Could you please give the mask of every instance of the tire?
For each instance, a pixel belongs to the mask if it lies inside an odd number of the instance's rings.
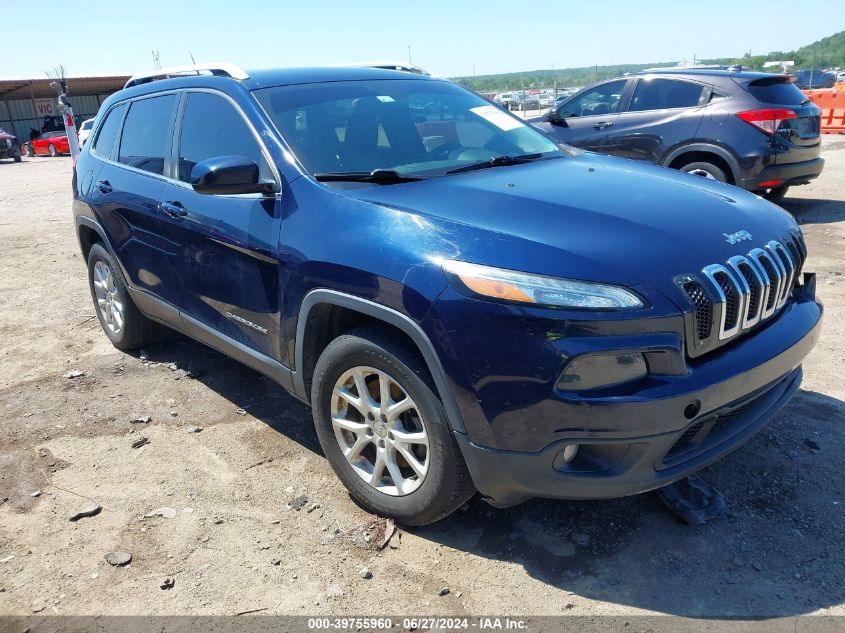
[[[49,144],[48,149],[49,155],[52,157],[56,157],[59,155],[57,150],[55,146],[53,144]]]
[[[109,253],[100,243],[92,245],[88,258],[88,279],[95,312],[106,335],[115,347],[122,350],[130,350],[157,341],[161,327],[141,314],[130,297],[120,269]],[[111,300],[105,299],[109,307],[101,305],[99,294],[111,295]],[[110,274],[110,279],[103,281],[103,265]],[[115,327],[118,323],[116,312],[120,315],[119,326]]]
[[[790,187],[789,185],[783,185],[778,187],[773,188],[762,194],[763,197],[768,200],[775,203],[779,203],[783,200],[787,193]]]
[[[727,176],[722,168],[711,163],[705,162],[693,162],[684,165],[679,168],[680,171],[720,182],[727,182]]]
[[[35,153],[34,154],[34,149],[31,144],[27,144],[25,147],[25,153],[28,158],[34,157]]]
[[[468,470],[447,422],[444,408],[432,384],[428,370],[415,349],[399,337],[378,326],[365,326],[338,337],[328,345],[317,362],[312,383],[312,402],[315,427],[324,453],[334,471],[357,503],[370,512],[392,518],[402,525],[417,526],[432,523],[452,513],[475,493]],[[336,386],[344,379],[349,380],[347,392],[361,400],[354,373],[359,371],[363,375],[369,372],[369,401],[378,406],[381,396],[380,381],[388,378],[390,403],[407,403],[401,392],[410,399],[411,408],[394,419],[374,416],[369,422],[359,408],[335,393]],[[366,466],[378,464],[379,444],[385,460],[392,460],[392,464],[385,464],[381,477],[374,485],[365,480]],[[354,448],[359,440],[363,442],[354,464],[344,455],[344,449]],[[360,428],[354,432],[336,427],[333,417]],[[425,436],[427,444],[399,441],[402,432],[406,438]],[[417,466],[412,468],[409,460],[403,457],[410,452]],[[421,465],[425,467],[423,477],[418,473]]]
[[[12,156],[14,163],[18,163],[22,162],[22,158],[21,153],[19,149],[16,148],[11,151],[11,158]]]

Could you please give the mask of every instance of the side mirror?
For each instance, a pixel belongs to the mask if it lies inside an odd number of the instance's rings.
[[[191,185],[195,191],[202,194],[217,195],[225,195],[255,193],[261,193],[268,194],[274,192],[274,183],[259,181],[259,167],[254,161],[244,156],[231,155],[212,158],[196,164],[191,170]]]
[[[545,121],[554,124],[559,124],[564,120],[560,116],[557,108],[553,107],[548,112],[545,117]]]

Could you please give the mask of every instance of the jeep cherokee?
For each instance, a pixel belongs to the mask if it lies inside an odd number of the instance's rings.
[[[508,506],[535,496],[564,499],[617,497],[651,490],[687,476],[737,448],[778,412],[799,387],[802,361],[817,339],[822,315],[812,274],[801,272],[807,254],[799,227],[787,212],[749,192],[692,175],[558,145],[526,123],[453,83],[423,75],[364,68],[287,69],[248,73],[230,64],[137,76],[103,104],[73,175],[75,226],[87,266],[91,293],[104,333],[119,350],[147,345],[164,325],[199,340],[265,374],[312,408],[318,438],[330,464],[358,504],[407,524],[426,524],[450,514],[477,490],[494,505]]]

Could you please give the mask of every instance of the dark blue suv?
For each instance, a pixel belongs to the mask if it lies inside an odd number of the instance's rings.
[[[775,201],[780,201],[791,187],[808,183],[822,172],[820,127],[821,111],[795,86],[795,77],[789,75],[717,69],[689,69],[667,68],[635,73],[589,86],[557,105],[545,115],[530,122],[557,140],[585,149],[622,157],[650,162],[741,187]]]
[[[615,497],[654,489],[699,470],[742,444],[784,405],[801,383],[801,362],[818,338],[822,309],[816,301],[814,276],[801,271],[806,252],[800,229],[786,212],[748,192],[683,173],[559,146],[524,122],[449,81],[385,70],[354,68],[293,69],[247,73],[234,66],[217,66],[182,77],[163,71],[135,78],[104,103],[74,171],[74,216],[98,317],[108,338],[121,350],[149,343],[164,325],[201,341],[264,373],[312,408],[319,441],[335,472],[362,506],[410,525],[432,522],[454,511],[477,490],[496,506],[512,505],[533,496],[567,499]]]

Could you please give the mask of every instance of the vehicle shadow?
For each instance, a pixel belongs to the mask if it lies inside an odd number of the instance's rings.
[[[402,529],[423,539],[484,559],[519,565],[532,577],[565,593],[558,603],[548,605],[548,614],[567,613],[567,594],[663,613],[692,617],[794,616],[845,603],[845,586],[841,585],[840,570],[845,568],[845,551],[840,547],[842,514],[845,509],[845,479],[841,475],[842,461],[835,456],[845,454],[845,403],[829,396],[802,390],[768,426],[735,452],[700,474],[726,496],[727,514],[703,526],[692,527],[681,523],[665,508],[654,493],[605,501],[567,501],[535,500],[507,509],[495,509],[476,496],[460,511],[432,526]],[[196,379],[271,428],[321,456],[309,409],[270,379],[201,344],[176,335],[173,340],[147,350],[150,361],[177,364]],[[512,569],[469,562],[481,570],[469,590],[499,592],[520,573]]]
[[[434,525],[411,530],[416,536],[484,558],[520,565],[532,577],[567,592],[595,600],[688,617],[745,616],[790,616],[804,614],[843,603],[845,592],[836,571],[845,568],[845,558],[841,546],[841,527],[845,490],[837,456],[845,445],[845,403],[827,396],[802,390],[776,419],[741,448],[700,474],[725,495],[728,513],[704,526],[685,526],[665,508],[654,493],[613,500],[578,502],[536,500],[508,509],[493,509],[477,497],[466,509]],[[485,579],[483,573],[473,590],[510,582],[502,577]],[[560,604],[548,604],[551,614],[564,612],[567,601],[562,598]]]
[[[840,200],[801,198],[793,198],[787,197],[778,204],[793,215],[799,224],[824,224],[845,221],[845,201]]]
[[[174,363],[180,368],[190,372],[192,380],[197,380],[233,404],[233,408],[241,408],[274,430],[295,441],[311,452],[322,455],[322,450],[315,434],[310,408],[289,394],[273,380],[213,349],[174,332],[168,333],[166,342],[145,349],[149,361],[163,364]],[[138,356],[137,350],[133,355]]]

